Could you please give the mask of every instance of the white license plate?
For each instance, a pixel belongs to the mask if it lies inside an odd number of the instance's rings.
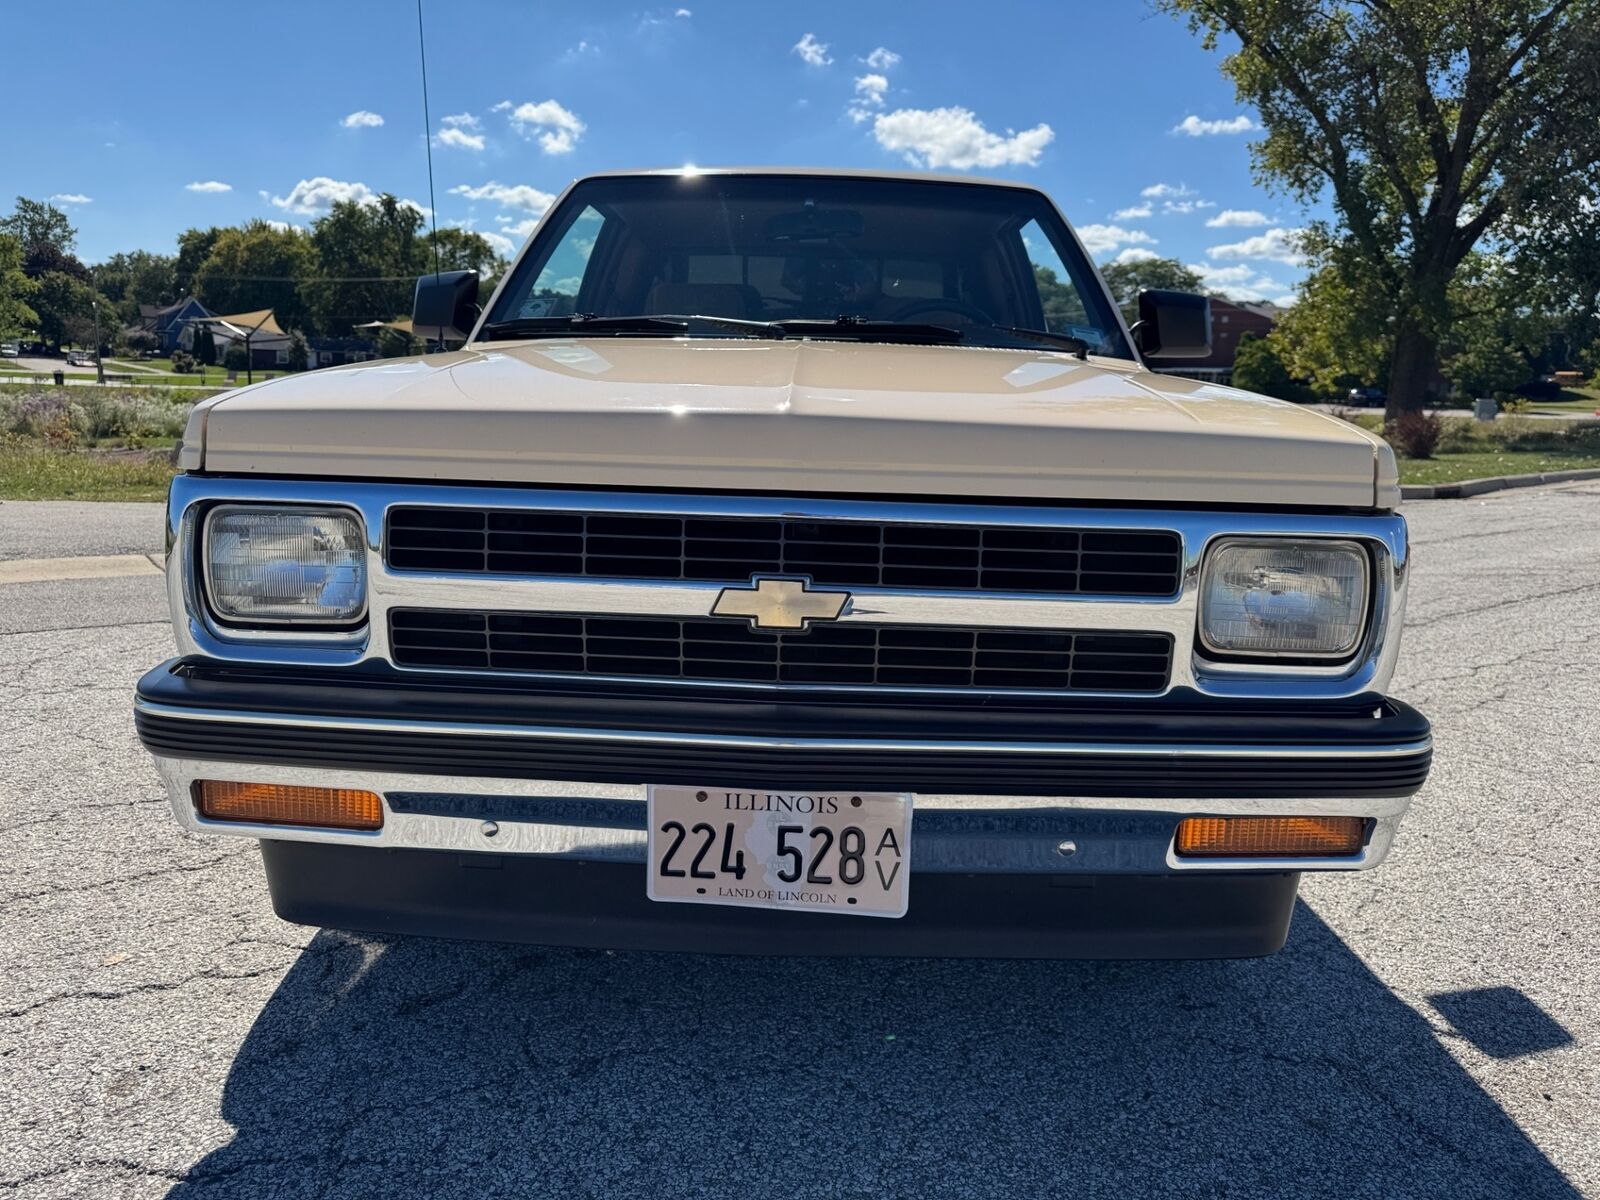
[[[898,918],[907,912],[912,795],[908,793],[857,792],[799,793],[651,785],[647,790],[649,828],[647,896],[656,901],[715,904]]]

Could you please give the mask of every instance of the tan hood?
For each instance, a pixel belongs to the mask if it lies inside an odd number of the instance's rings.
[[[596,338],[509,344],[292,376],[221,397],[197,409],[186,438],[185,465],[213,472],[624,487],[1225,504],[1391,507],[1399,501],[1396,468],[1386,444],[1351,425],[1295,405],[1102,360],[1087,363],[1060,352],[797,341]]]

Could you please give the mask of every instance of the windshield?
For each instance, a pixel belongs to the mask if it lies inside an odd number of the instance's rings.
[[[760,336],[760,329],[739,329],[738,322],[829,322],[828,330],[804,330],[810,336],[896,341],[896,326],[950,327],[963,343],[1016,345],[1027,330],[1075,337],[1093,354],[1132,358],[1111,306],[1065,224],[1042,195],[1029,190],[975,184],[862,178],[714,175],[605,177],[583,181],[547,218],[495,304],[481,336],[549,336],[578,330],[560,318],[710,317],[722,320],[654,330],[636,323],[630,331],[701,337]]]

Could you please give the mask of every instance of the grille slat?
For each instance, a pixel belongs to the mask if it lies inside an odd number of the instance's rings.
[[[762,633],[736,622],[699,619],[396,609],[389,612],[391,653],[397,665],[584,675],[635,675],[705,681],[1076,691],[1159,692],[1167,685],[1173,642],[1167,634],[860,624],[815,627],[803,632]]]
[[[808,574],[817,585],[1154,597],[1176,594],[1181,567],[1181,542],[1176,533],[1145,530],[1090,530],[976,525],[627,514],[398,506],[389,512],[385,559],[392,569],[476,574],[740,582],[760,573]]]

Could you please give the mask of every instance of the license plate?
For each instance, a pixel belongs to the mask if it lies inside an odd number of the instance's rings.
[[[715,904],[898,918],[907,912],[912,795],[905,793],[858,792],[814,793],[752,791],[653,785],[647,789],[649,825],[647,895],[654,901]]]

